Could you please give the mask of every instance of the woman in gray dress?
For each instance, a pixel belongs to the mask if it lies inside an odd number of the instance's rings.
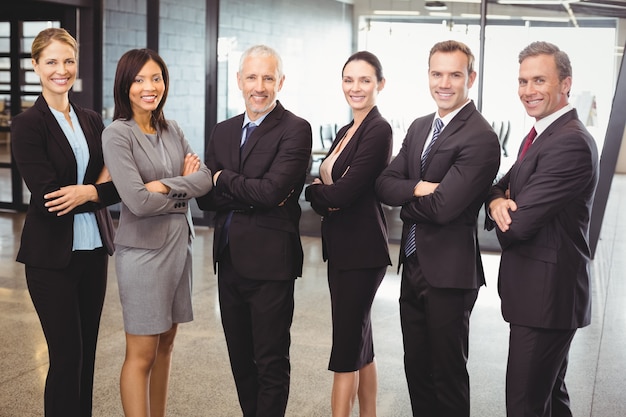
[[[116,244],[116,268],[126,334],[126,357],[121,371],[120,386],[123,409],[126,416],[165,416],[167,391],[172,350],[178,324],[193,320],[191,297],[191,240],[193,236],[193,226],[188,203],[190,199],[206,194],[212,187],[211,173],[193,152],[176,122],[165,119],[162,111],[167,96],[169,80],[167,68],[161,57],[153,51],[146,49],[135,49],[125,53],[118,62],[114,85],[114,122],[103,131],[104,158],[122,200]]]

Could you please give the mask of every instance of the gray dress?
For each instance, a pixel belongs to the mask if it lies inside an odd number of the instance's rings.
[[[126,333],[141,335],[161,334],[171,328],[173,324],[191,321],[193,317],[191,293],[192,287],[192,269],[191,246],[193,231],[188,204],[188,199],[203,195],[209,191],[212,185],[210,171],[204,166],[196,173],[184,177],[180,175],[185,154],[190,152],[189,146],[177,125],[171,122],[168,130],[157,135],[144,135],[133,121],[117,121],[105,129],[103,136],[103,146],[105,161],[122,199],[116,244],[115,265]],[[157,179],[172,189],[168,195],[147,192],[144,184]]]

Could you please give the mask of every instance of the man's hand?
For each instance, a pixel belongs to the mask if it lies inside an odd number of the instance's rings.
[[[217,185],[217,181],[219,177],[220,173],[221,175],[222,170],[219,170],[213,174],[213,185],[215,186]]]
[[[286,198],[282,201],[281,202],[278,206],[281,207],[286,203],[289,198],[293,194],[294,190],[295,189],[292,189]]]
[[[414,188],[414,196],[416,197],[420,197],[428,195],[434,193],[439,184],[440,183],[436,183],[424,181],[419,181]]]
[[[506,232],[509,228],[511,221],[510,212],[513,212],[517,210],[517,206],[514,200],[507,198],[500,197],[495,199],[490,202],[489,207],[489,212],[490,216],[496,223],[498,227],[502,232]]]

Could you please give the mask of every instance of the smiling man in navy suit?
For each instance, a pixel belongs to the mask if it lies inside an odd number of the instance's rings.
[[[591,309],[589,274],[590,251],[588,241],[589,224],[593,198],[598,178],[598,156],[595,142],[568,101],[572,83],[572,70],[568,56],[555,45],[545,42],[534,42],[520,52],[519,59],[519,96],[529,116],[535,118],[534,126],[521,148],[518,159],[507,174],[493,187],[487,200],[489,212],[488,228],[495,227],[502,250],[499,277],[499,289],[504,319],[511,324],[506,383],[506,405],[508,417],[571,417],[568,395],[564,380],[568,362],[568,353],[576,329],[590,324]]]
[[[381,201],[389,205],[402,207],[400,215],[403,222],[400,262],[403,266],[400,299],[400,312],[403,337],[405,370],[414,416],[445,417],[470,417],[469,377],[466,367],[468,353],[469,319],[480,288],[485,282],[477,236],[477,217],[499,168],[500,146],[496,134],[468,97],[476,76],[473,53],[465,44],[454,41],[444,41],[434,45],[430,50],[428,76],[431,94],[437,105],[437,112],[416,119],[410,126],[399,153],[377,180],[376,191]]]
[[[312,137],[310,124],[287,110],[275,99],[284,81],[281,58],[272,48],[261,45],[249,48],[242,56],[237,78],[246,106],[244,113],[222,122],[215,127],[206,154],[205,162],[214,173],[214,189],[198,201],[200,209],[215,211],[213,259],[217,266],[220,309],[232,369],[244,417],[275,417],[284,415],[288,398],[290,379],[290,334],[294,305],[294,280],[302,274],[303,254],[299,232],[300,207],[298,202],[310,160]]]

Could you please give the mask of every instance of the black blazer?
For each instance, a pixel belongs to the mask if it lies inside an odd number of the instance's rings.
[[[77,168],[75,156],[67,139],[44,98],[40,96],[31,108],[14,117],[11,124],[12,150],[19,171],[31,193],[30,203],[27,212],[21,239],[21,246],[16,260],[33,267],[58,269],[66,267],[70,263],[73,241],[73,214],[103,210],[96,216],[103,243],[110,255],[114,249],[110,215],[105,207],[120,201],[119,196],[112,182],[95,185],[101,203],[86,203],[74,209],[71,213],[61,216],[51,212],[43,205],[46,201],[43,196],[64,186],[77,184]],[[94,111],[81,108],[72,103],[88,143],[90,157],[83,184],[94,184],[102,170],[104,165],[101,144],[101,133],[104,127],[101,117]]]
[[[317,184],[308,186],[305,190],[306,199],[317,213],[323,216],[322,227],[323,258],[333,264],[335,268],[342,269],[372,268],[390,265],[388,245],[387,225],[381,205],[375,196],[374,185],[377,177],[389,163],[392,147],[392,129],[375,106],[368,114],[334,163],[332,173],[333,185]],[[340,129],[328,153],[332,153],[347,131],[353,124],[353,122]],[[335,211],[329,211],[329,208],[339,208]]]
[[[431,149],[425,166],[424,177],[420,173],[421,154],[432,124],[434,113],[417,119],[410,126],[399,153],[377,180],[376,191],[382,202],[392,206],[402,206],[401,213],[403,228],[400,255],[400,265],[404,260],[404,245],[410,224],[416,223],[416,253],[425,278],[432,287],[474,289],[484,284],[484,274],[477,237],[477,217],[498,170],[500,159],[500,145],[496,134],[471,101],[448,123]],[[433,194],[417,198],[413,196],[414,187],[419,180],[441,183]]]
[[[589,282],[590,270],[590,251],[588,243],[588,231],[593,198],[598,178],[598,155],[595,141],[578,118],[577,112],[573,109],[560,117],[538,136],[522,160],[515,163],[508,172],[491,190],[487,202],[499,197],[504,197],[507,188],[518,209],[510,213],[512,222],[508,231],[503,233],[497,228],[497,234],[502,250],[499,278],[499,289],[504,319],[513,324],[532,327],[563,329],[573,329],[590,324],[591,306]],[[493,228],[496,224],[490,220],[487,228]]]
[[[294,279],[302,274],[303,253],[299,232],[301,209],[298,202],[303,186],[311,155],[312,135],[310,124],[287,110],[279,102],[250,136],[240,157],[240,143],[244,116],[241,114],[217,124],[213,131],[206,152],[205,163],[212,172],[222,171],[213,189],[206,195],[197,199],[199,207],[204,210],[215,211],[215,222],[213,256],[214,268],[219,259],[218,246],[226,219],[230,211],[234,211],[229,230],[229,246],[233,265],[240,275],[250,279],[273,280],[285,280]]]

